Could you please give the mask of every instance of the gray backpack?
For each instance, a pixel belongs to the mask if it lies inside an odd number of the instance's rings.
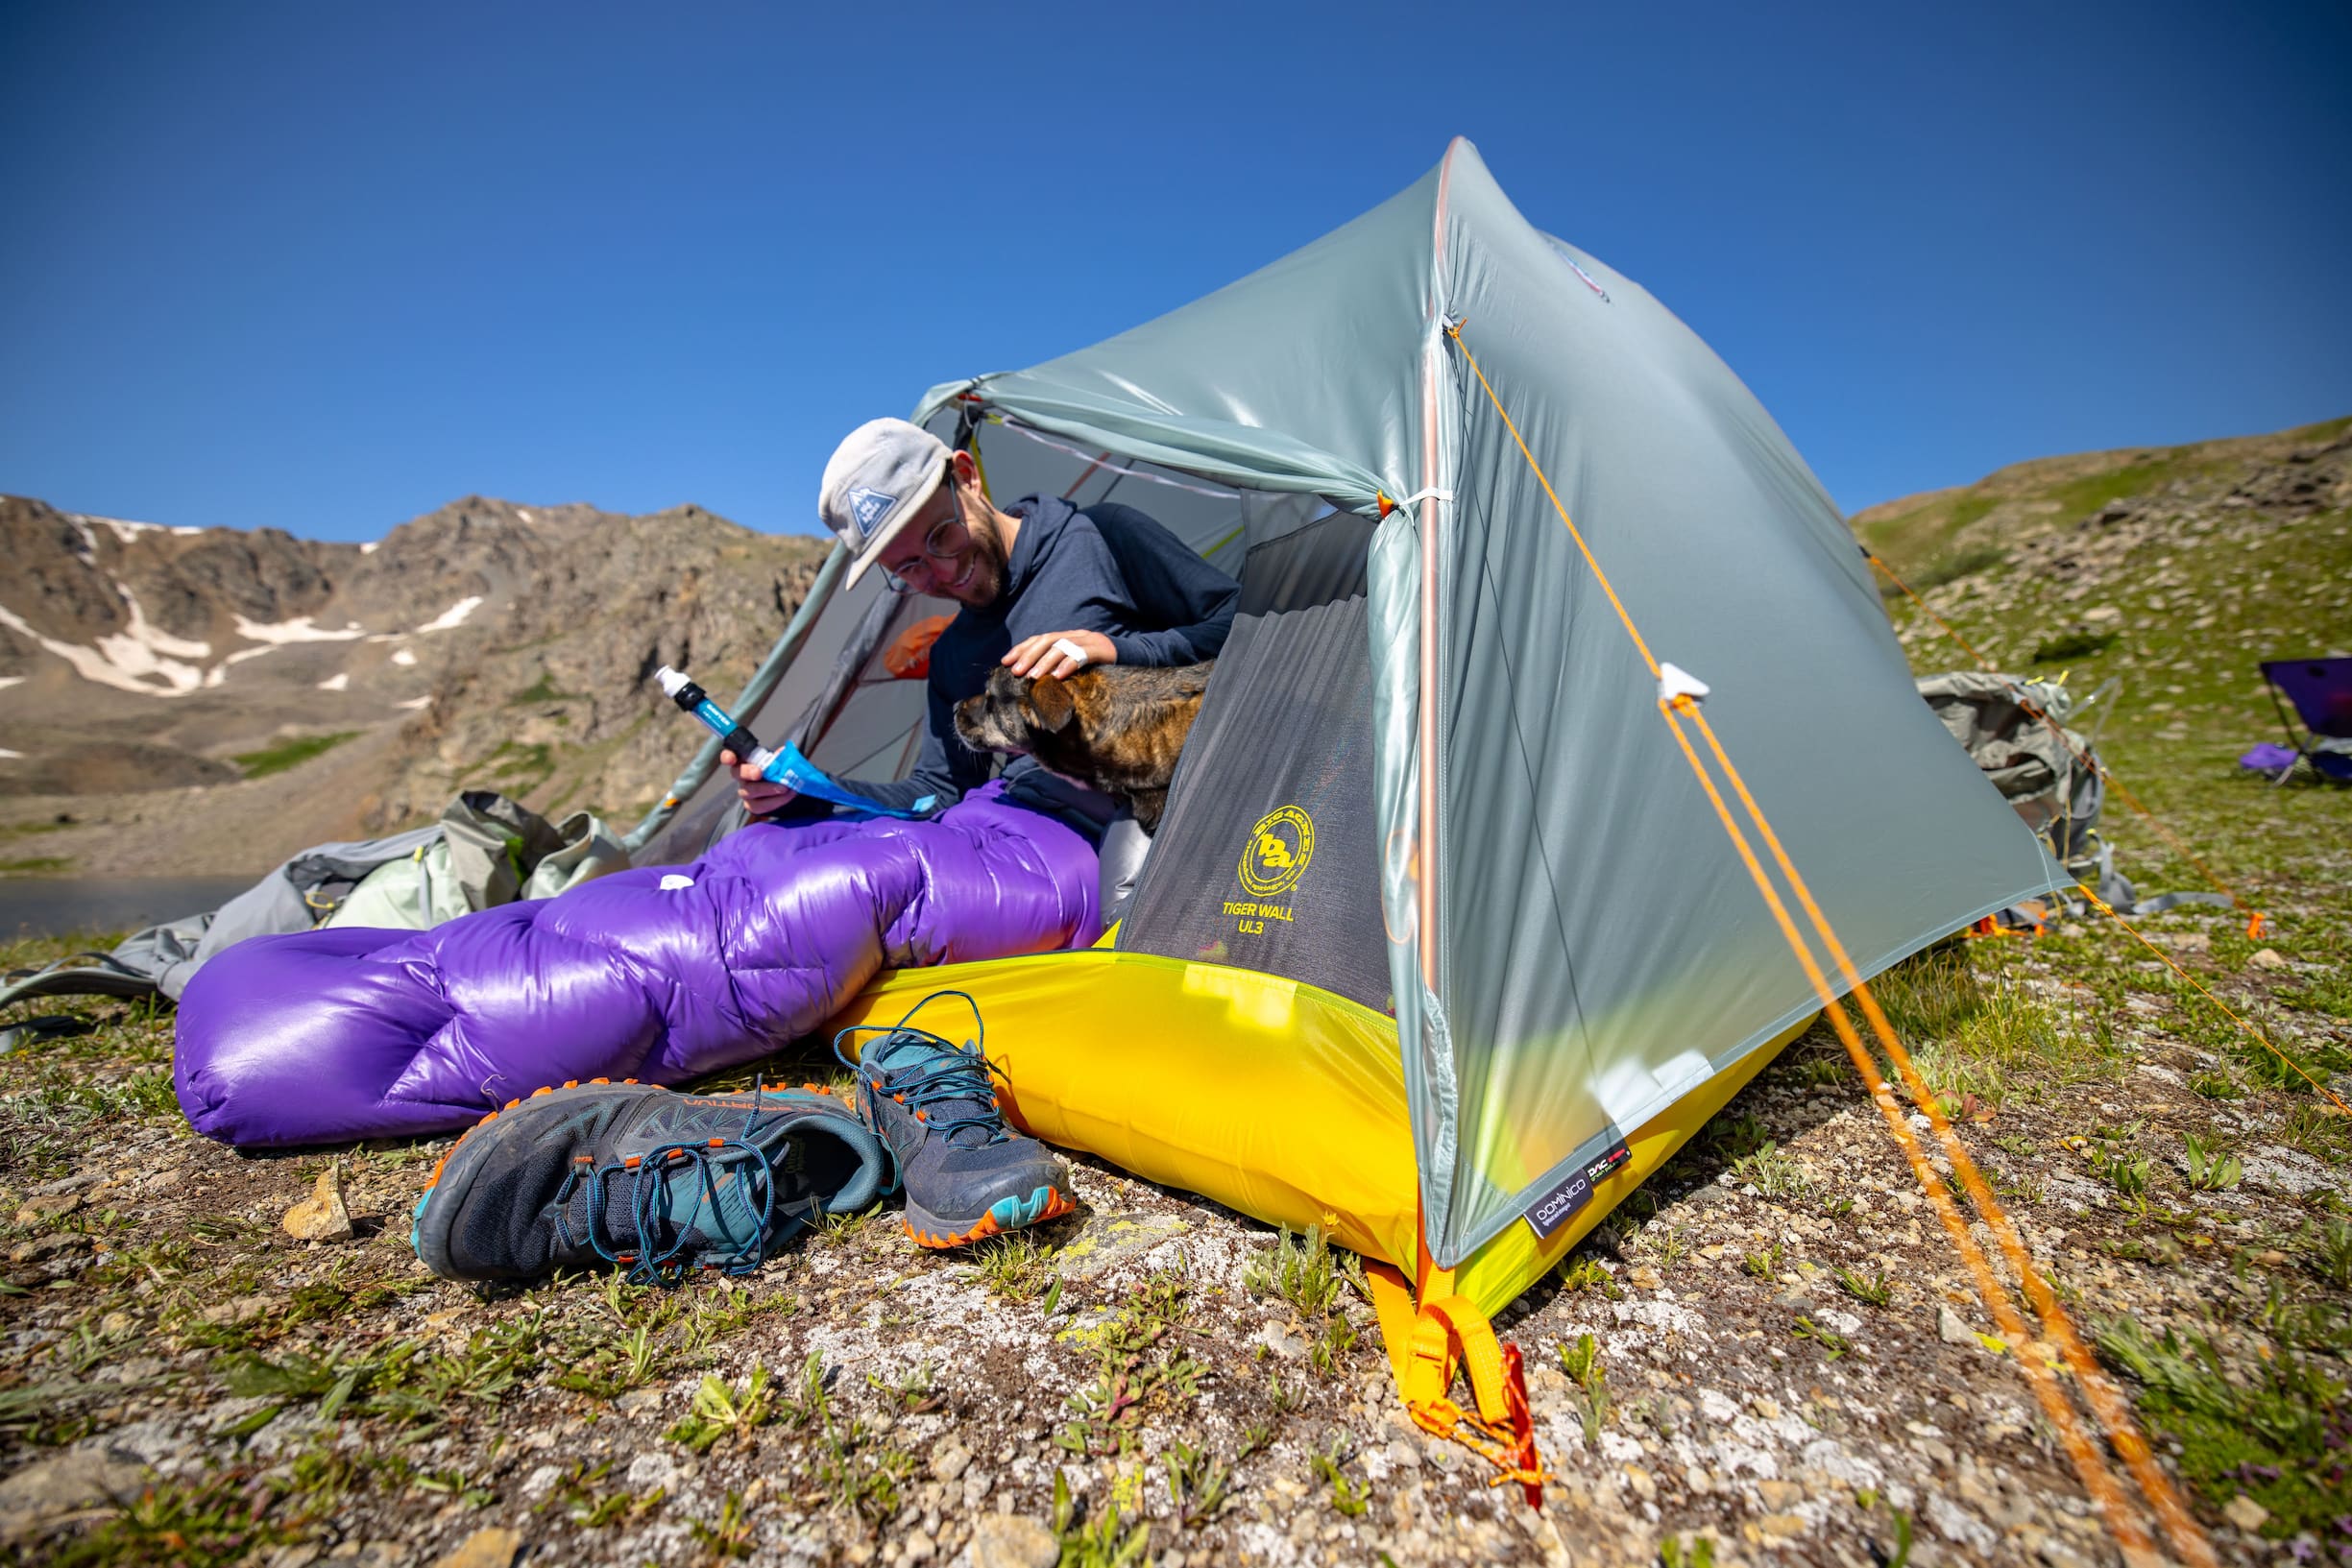
[[[303,851],[220,908],[139,930],[107,953],[90,953],[0,977],[0,1005],[36,997],[87,994],[135,998],[158,993],[177,1001],[197,970],[216,953],[250,936],[305,930],[324,925],[425,929],[463,913],[521,900],[546,898],[629,863],[625,849],[600,819],[579,811],[556,826],[498,793],[483,790],[461,793],[435,824],[371,840],[324,844]]]
[[[2042,839],[2066,871],[2122,914],[2146,914],[2186,904],[2230,905],[2223,895],[2177,892],[2140,898],[2130,880],[2115,868],[2113,850],[2098,832],[2105,784],[2096,748],[2097,726],[2088,734],[2068,725],[2069,719],[2110,697],[2118,683],[2111,681],[2085,697],[2059,683],[1991,672],[1964,671],[1921,678],[1916,683],[1922,696],[2021,817]],[[2089,906],[2080,900],[2064,904],[2065,911],[2079,917]]]

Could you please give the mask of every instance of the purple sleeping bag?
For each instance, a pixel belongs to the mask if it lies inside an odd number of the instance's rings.
[[[174,1082],[182,1108],[199,1132],[242,1146],[294,1146],[456,1129],[539,1086],[601,1076],[668,1084],[756,1058],[819,1027],[882,969],[958,962],[1086,946],[1099,935],[1096,855],[1081,836],[1057,821],[1006,802],[992,784],[933,820],[749,826],[690,866],[627,871],[594,880],[552,900],[496,906],[421,932],[342,928],[255,938],[220,953],[189,983],[178,1015]]]

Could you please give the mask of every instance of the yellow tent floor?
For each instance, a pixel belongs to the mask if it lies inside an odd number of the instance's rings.
[[[1252,971],[1102,948],[887,973],[854,1000],[830,1026],[892,1024],[930,993],[961,989],[976,998],[987,1025],[986,1048],[1010,1085],[1006,1107],[1019,1126],[1049,1143],[1093,1154],[1147,1180],[1198,1194],[1269,1224],[1321,1227],[1334,1242],[1395,1268],[1417,1295],[1464,1295],[1490,1316],[1521,1293],[1667,1159],[1811,1021],[1802,1021],[1626,1136],[1631,1157],[1602,1182],[1575,1218],[1540,1242],[1527,1225],[1513,1224],[1440,1278],[1420,1246],[1418,1181],[1405,1084],[1393,1019],[1312,986]],[[946,1032],[958,1025],[927,1015],[916,1021]]]

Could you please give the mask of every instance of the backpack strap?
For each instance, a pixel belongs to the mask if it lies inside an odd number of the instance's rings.
[[[155,977],[120,962],[106,953],[90,952],[70,955],[36,969],[14,970],[0,977],[0,1006],[34,998],[85,995],[135,999],[154,995],[158,989]]]

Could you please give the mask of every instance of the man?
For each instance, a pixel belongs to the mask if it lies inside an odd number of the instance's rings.
[[[1031,495],[999,510],[986,495],[974,459],[908,422],[882,418],[857,429],[837,448],[822,475],[819,510],[824,522],[854,553],[847,584],[879,567],[896,591],[952,599],[961,607],[931,650],[926,739],[909,780],[849,785],[862,795],[902,809],[930,794],[944,808],[987,780],[994,760],[964,745],[952,723],[956,704],[980,692],[998,663],[1027,677],[1070,675],[1085,663],[1188,664],[1215,658],[1230,630],[1240,589],[1146,514],[1114,502],[1075,509],[1067,500]],[[772,816],[793,808],[794,795],[726,754],[740,774],[739,793],[754,816]],[[1071,785],[1049,794],[1032,759],[1016,758],[1003,774],[1012,793],[1071,811]],[[1077,811],[1096,810],[1089,836],[1099,836],[1108,802],[1078,802]],[[1060,642],[1080,649],[1081,661],[1055,650]]]
[[[856,1112],[826,1094],[803,1091],[683,1096],[634,1083],[570,1084],[519,1100],[469,1131],[447,1157],[416,1211],[414,1245],[434,1271],[458,1279],[518,1278],[611,1260],[641,1280],[670,1280],[691,1266],[745,1272],[817,1211],[860,1208],[898,1179],[907,1190],[906,1227],[920,1245],[947,1248],[1067,1213],[1074,1206],[1068,1175],[1050,1150],[1006,1124],[977,1028],[961,1043],[917,1025],[912,1013],[856,1053]],[[1149,517],[1128,507],[1027,496],[1001,510],[985,495],[974,460],[907,422],[878,419],[850,434],[826,467],[819,514],[854,554],[847,581],[881,568],[896,591],[933,593],[960,607],[931,651],[926,739],[909,780],[851,784],[861,795],[903,809],[929,793],[944,808],[988,780],[994,760],[962,744],[953,712],[1001,664],[1024,676],[1067,675],[1090,662],[1172,665],[1214,659],[1229,632],[1240,590]],[[1007,794],[1100,836],[1110,803],[1019,758],[1005,767]],[[748,809],[768,819],[822,814],[728,755]]]

